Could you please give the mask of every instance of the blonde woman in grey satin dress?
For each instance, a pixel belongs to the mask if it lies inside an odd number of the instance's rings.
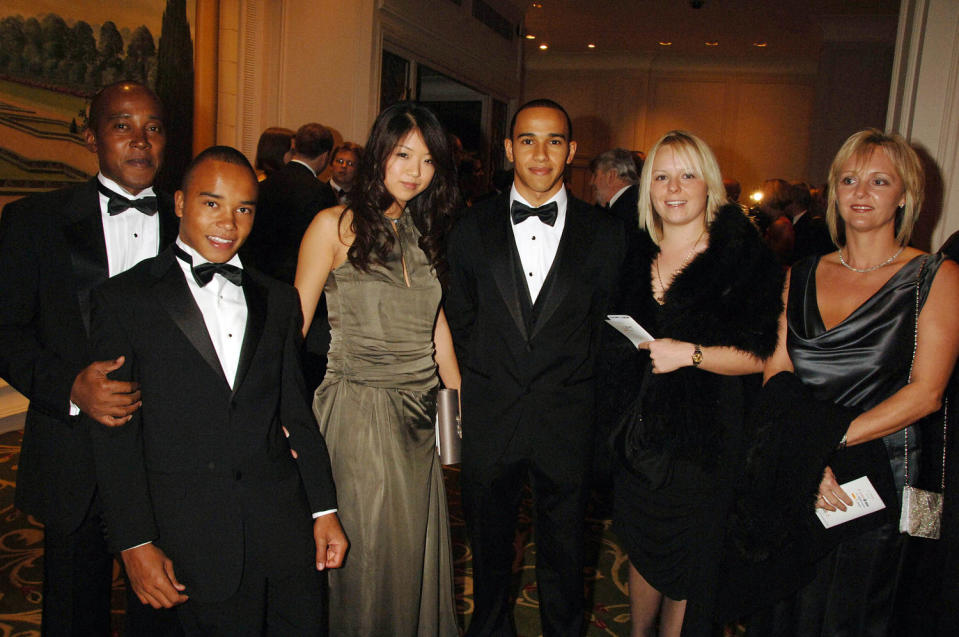
[[[304,309],[304,333],[308,328],[321,292],[326,294],[331,334],[327,373],[314,398],[313,410],[329,448],[338,495],[340,519],[351,545],[343,568],[330,572],[330,635],[343,636],[457,636],[452,558],[445,488],[435,445],[434,421],[436,392],[440,384],[459,390],[460,376],[447,323],[440,304],[446,267],[442,243],[457,201],[453,164],[445,132],[429,109],[408,101],[387,108],[375,121],[348,204],[318,212],[302,241],[295,283]]]

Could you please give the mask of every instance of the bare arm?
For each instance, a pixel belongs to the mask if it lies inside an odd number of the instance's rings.
[[[773,354],[766,362],[763,370],[764,378],[764,383],[777,374],[784,371],[792,373],[794,368],[788,353],[787,344],[787,315],[786,315],[791,275],[791,270],[787,274],[783,294],[783,311],[780,316],[779,321],[777,347]]]
[[[444,310],[440,308],[434,330],[434,338],[435,358],[442,381],[446,388],[459,390],[461,385],[461,376],[453,345],[450,329],[446,319]]]
[[[341,232],[342,205],[320,211],[314,218],[304,235],[301,241],[294,285],[299,293],[303,317],[302,333],[306,335],[314,317],[316,307],[330,272],[344,262],[349,245],[345,243]],[[342,222],[349,226],[349,221],[345,217]]]
[[[701,348],[703,356],[699,368],[705,371],[723,375],[741,375],[757,373],[763,370],[763,361],[754,355],[731,347],[712,346]],[[654,373],[659,374],[672,372],[680,368],[693,365],[692,359],[696,344],[665,338],[640,344],[638,348],[649,350]]]
[[[947,260],[940,266],[925,304],[920,314],[918,344],[911,382],[891,396],[853,420],[847,433],[847,445],[853,445],[879,438],[904,428],[940,408],[945,390],[959,353],[959,265]]]

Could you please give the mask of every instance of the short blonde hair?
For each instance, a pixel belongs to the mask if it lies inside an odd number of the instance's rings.
[[[903,182],[905,193],[905,203],[896,216],[895,229],[897,242],[903,246],[908,244],[923,203],[924,183],[924,170],[916,153],[903,137],[894,132],[886,133],[874,128],[868,128],[854,134],[847,139],[839,150],[830,167],[828,182],[829,190],[826,218],[827,225],[833,241],[839,247],[845,245],[845,231],[844,222],[838,212],[837,188],[841,177],[842,168],[850,158],[858,157],[864,160],[878,148],[882,148],[894,165]]]
[[[718,209],[727,202],[727,197],[718,163],[712,151],[704,141],[691,133],[680,130],[674,130],[665,134],[649,151],[640,179],[640,194],[638,206],[639,227],[647,232],[654,243],[659,244],[662,228],[661,221],[653,208],[650,194],[651,176],[657,153],[664,147],[669,147],[688,164],[688,169],[703,178],[707,187],[707,196],[705,222],[707,226],[711,224]]]

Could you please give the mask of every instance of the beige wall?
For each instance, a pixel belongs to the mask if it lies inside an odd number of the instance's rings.
[[[725,176],[739,179],[745,192],[757,188],[766,177],[808,180],[809,131],[815,95],[815,70],[799,66],[764,68],[732,63],[723,67],[704,68],[691,60],[667,66],[648,60],[624,59],[600,60],[600,64],[620,68],[584,68],[574,60],[561,58],[552,62],[528,61],[523,100],[544,97],[555,99],[570,111],[579,148],[571,183],[575,191],[584,196],[585,176],[580,174],[588,160],[598,153],[616,146],[645,151],[668,130],[679,128],[690,130],[708,142],[715,152]]]

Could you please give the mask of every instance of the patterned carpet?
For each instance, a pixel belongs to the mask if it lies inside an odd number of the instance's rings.
[[[22,430],[0,434],[0,637],[31,637],[40,635],[40,611],[42,599],[42,525],[12,507]],[[629,620],[626,586],[628,567],[627,558],[609,532],[610,520],[591,513],[609,509],[593,500],[588,521],[587,553],[590,557],[584,580],[584,593],[587,604],[588,637],[629,635]],[[534,568],[535,546],[528,497],[523,503],[516,540],[517,557],[514,567],[516,578],[516,626],[521,637],[541,636]],[[445,475],[450,505],[454,550],[457,604],[461,627],[466,627],[472,612],[472,571],[470,550],[466,541],[458,483],[459,471],[450,468]],[[117,568],[114,579],[114,623],[117,635],[123,618],[124,582]]]

